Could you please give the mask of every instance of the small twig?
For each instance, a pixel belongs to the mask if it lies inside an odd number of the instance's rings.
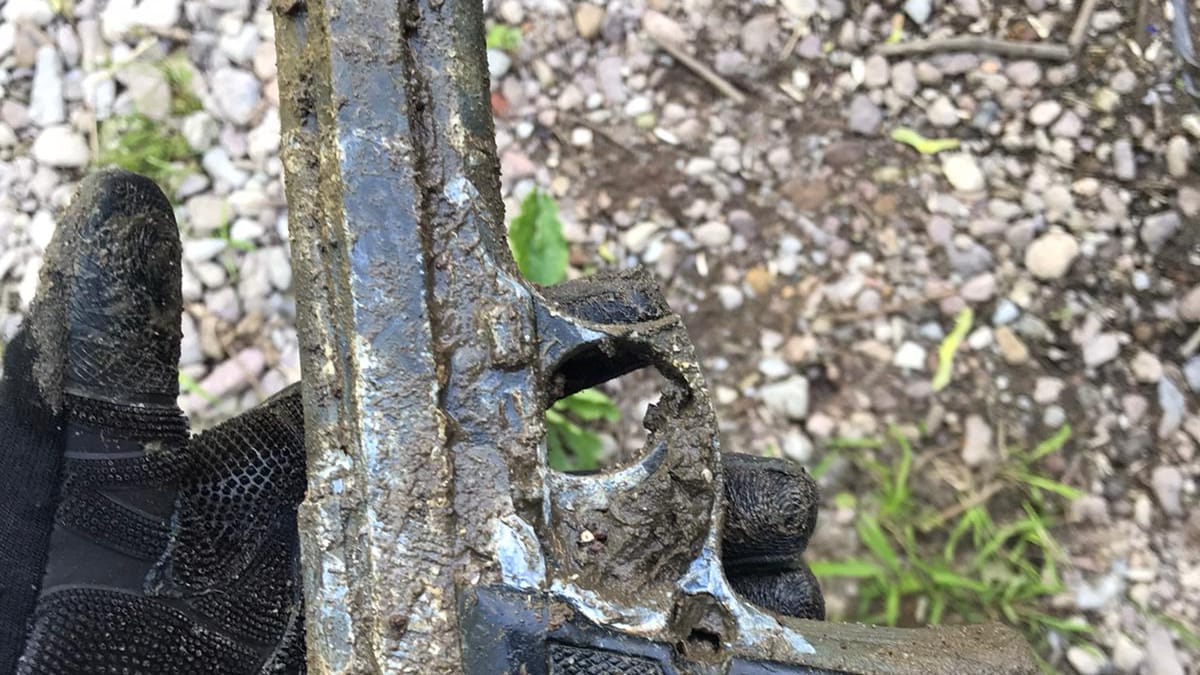
[[[1135,23],[1134,40],[1143,50],[1149,42],[1149,34],[1147,30],[1149,23],[1149,17],[1151,4],[1150,0],[1140,0]]]
[[[1180,351],[1181,356],[1186,359],[1192,356],[1200,346],[1200,328],[1198,328],[1189,339],[1181,346]]]
[[[1023,42],[975,36],[956,36],[938,39],[920,40],[876,47],[875,53],[886,56],[898,56],[922,54],[949,51],[966,51],[983,52],[1012,57],[1059,61],[1068,61],[1072,56],[1072,50],[1066,45],[1056,44]]]
[[[957,517],[968,510],[986,503],[994,496],[1005,487],[1005,483],[1001,481],[996,481],[989,484],[982,490],[965,500],[943,510],[931,518],[921,523],[919,527],[923,532],[927,532],[940,526],[950,520]]]
[[[927,304],[941,301],[956,294],[951,291],[943,293],[921,297],[881,307],[875,310],[863,311],[858,310],[829,314],[819,318],[823,318],[833,323],[845,323],[903,312]]]
[[[570,123],[585,127],[590,130],[595,134],[603,138],[613,145],[635,158],[641,159],[643,154],[616,138],[613,134],[603,127],[592,123],[585,118],[572,115],[564,115],[564,119]]]
[[[806,26],[806,22],[799,21],[794,28],[787,42],[778,57],[778,61],[784,61],[790,57],[799,41]]]
[[[746,96],[729,82],[678,46],[669,41],[654,39],[655,43],[661,48],[682,64],[737,104],[742,104],[746,102]]]
[[[1092,15],[1099,0],[1083,0],[1083,3],[1079,10],[1077,17],[1067,41],[1067,43],[1072,53],[1077,53],[1082,46],[1085,39]]]

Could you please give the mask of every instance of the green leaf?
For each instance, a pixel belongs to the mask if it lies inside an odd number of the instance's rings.
[[[944,568],[933,568],[928,571],[930,577],[932,581],[940,586],[968,590],[977,593],[982,593],[986,591],[987,587],[983,582],[960,575]]]
[[[900,610],[900,592],[898,586],[893,586],[889,588],[885,601],[885,620],[887,625],[894,626],[898,623]]]
[[[588,422],[602,420],[613,422],[620,420],[620,411],[608,396],[596,389],[587,389],[558,401],[554,404],[553,409],[564,413],[568,413],[581,421]]]
[[[894,515],[902,510],[911,508],[910,502],[910,492],[908,488],[908,482],[913,460],[913,453],[910,443],[897,431],[893,430],[893,438],[899,446],[901,451],[901,456],[893,476],[892,488],[886,496],[882,511],[883,515],[888,516]]]
[[[1082,495],[1080,491],[1065,484],[1037,475],[1024,472],[1019,472],[1016,477],[1021,481],[1032,487],[1054,493],[1070,501],[1078,500]]]
[[[486,38],[486,47],[490,49],[496,49],[511,53],[519,49],[522,41],[522,31],[517,27],[511,26],[504,24],[496,24],[487,31]]]
[[[1063,425],[1053,436],[1040,443],[1029,456],[1029,462],[1035,462],[1051,454],[1060,450],[1072,436],[1072,428],[1068,425]]]
[[[911,146],[923,155],[932,155],[943,151],[957,149],[961,144],[958,139],[928,139],[913,129],[901,127],[890,132],[892,140]]]
[[[849,559],[844,561],[830,562],[815,562],[809,565],[814,575],[820,578],[846,578],[865,579],[882,577],[886,571],[878,565],[869,561],[858,559]]]
[[[568,247],[562,232],[562,226],[558,218],[558,208],[552,197],[535,189],[523,201],[519,213],[512,221],[509,228],[509,243],[519,270],[530,281],[545,286],[557,284],[564,279],[568,260]]]
[[[894,571],[899,571],[899,559],[887,541],[887,537],[881,528],[877,520],[872,516],[864,516],[859,520],[858,533],[861,541],[874,555],[890,569]]]
[[[179,385],[183,391],[197,396],[204,400],[210,405],[217,403],[217,398],[205,390],[198,384],[194,378],[180,371],[178,375]]]
[[[973,325],[973,311],[969,307],[962,310],[956,318],[954,327],[950,334],[945,337],[938,350],[938,367],[932,382],[933,392],[939,392],[949,385],[953,373],[954,357],[961,343],[965,338]]]

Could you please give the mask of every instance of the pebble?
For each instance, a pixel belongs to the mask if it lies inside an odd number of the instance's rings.
[[[720,222],[709,222],[695,228],[694,235],[699,244],[707,248],[720,248],[728,245],[732,238],[732,230],[727,224]]]
[[[1200,356],[1192,356],[1184,365],[1182,369],[1185,380],[1189,388],[1196,393],[1200,393]]]
[[[575,8],[574,21],[579,35],[586,40],[593,40],[600,36],[606,16],[605,9],[589,3],[581,3]]]
[[[36,138],[31,149],[32,156],[40,164],[53,167],[72,168],[81,168],[88,164],[90,157],[90,149],[84,136],[68,126],[53,126],[42,130]]]
[[[1128,94],[1133,92],[1137,85],[1138,79],[1137,75],[1132,71],[1128,69],[1121,69],[1112,76],[1110,82],[1111,87],[1118,93],[1123,94]]]
[[[741,290],[728,284],[717,286],[716,291],[723,308],[727,311],[733,311],[741,307],[744,302],[744,296]]]
[[[781,442],[781,449],[784,455],[791,460],[802,464],[806,464],[812,459],[814,448],[813,443],[809,437],[801,431],[797,429],[790,429],[784,436]]]
[[[1035,239],[1026,249],[1024,259],[1025,266],[1037,279],[1046,280],[1059,279],[1065,275],[1079,253],[1080,247],[1075,237],[1065,232],[1054,230]]]
[[[994,295],[996,291],[997,283],[995,275],[989,272],[974,277],[970,279],[961,286],[959,290],[959,296],[969,302],[980,303],[991,299]]]
[[[1042,69],[1036,61],[1028,60],[1022,60],[1010,63],[1006,68],[1005,73],[1009,80],[1010,80],[1019,87],[1025,89],[1030,89],[1036,86],[1040,83],[1042,76]]]
[[[1016,320],[1020,314],[1020,309],[1011,301],[1006,298],[1004,298],[997,302],[996,306],[993,312],[991,321],[994,326],[1001,326],[1009,324]]]
[[[971,155],[964,153],[949,153],[942,156],[942,170],[950,184],[959,192],[971,193],[982,191],[985,186],[985,178],[975,158]]]
[[[1185,670],[1182,666],[1171,635],[1165,628],[1157,624],[1152,624],[1148,631],[1147,639],[1145,647],[1145,667],[1143,671],[1145,675],[1185,675]]]
[[[1067,109],[1050,128],[1050,133],[1054,136],[1063,139],[1077,139],[1083,134],[1084,126],[1082,119],[1073,111]]]
[[[243,186],[249,178],[248,174],[235,166],[224,149],[219,147],[210,148],[202,157],[201,165],[214,180],[223,182],[235,188]]]
[[[1057,401],[1065,387],[1064,381],[1058,378],[1050,377],[1039,377],[1036,381],[1033,396],[1035,402],[1042,405],[1046,405]]]
[[[1143,383],[1153,383],[1157,382],[1162,378],[1163,372],[1163,368],[1161,363],[1157,357],[1150,353],[1144,350],[1138,352],[1130,362],[1130,366],[1136,380]]]
[[[952,127],[958,124],[961,119],[957,107],[945,96],[938,96],[929,106],[926,110],[926,116],[929,122],[935,127],[946,128]]]
[[[136,21],[138,25],[159,30],[167,30],[173,28],[180,19],[182,0],[141,0],[136,9]]]
[[[1183,483],[1183,474],[1177,467],[1168,465],[1160,465],[1153,470],[1151,477],[1151,485],[1159,505],[1168,516],[1177,517],[1184,515],[1180,496]]]
[[[1162,413],[1157,431],[1159,438],[1166,439],[1173,435],[1180,427],[1187,412],[1186,408],[1187,402],[1185,396],[1169,378],[1163,377],[1158,382],[1157,390],[1158,400]]]
[[[1003,359],[1008,363],[1014,365],[1021,365],[1027,363],[1030,359],[1030,353],[1028,348],[1012,329],[1006,326],[998,326],[993,333],[994,339]]]
[[[1098,675],[1103,672],[1108,664],[1106,659],[1092,647],[1085,647],[1076,645],[1069,648],[1066,655],[1068,662],[1078,675]]]
[[[210,260],[226,249],[227,245],[225,240],[217,238],[205,238],[203,239],[188,239],[183,242],[182,249],[182,256],[184,260],[193,263],[198,263]]]
[[[0,15],[7,22],[16,24],[20,23],[44,26],[52,21],[54,13],[50,3],[46,0],[7,0]]]
[[[264,353],[260,349],[251,347],[240,352],[230,359],[216,366],[199,384],[200,389],[213,398],[219,398],[238,393],[255,382],[264,369],[266,361]],[[186,413],[194,413],[209,407],[207,399],[195,394],[187,394],[180,398],[180,408]]]
[[[1200,321],[1200,283],[1185,293],[1178,305],[1177,312],[1180,318],[1185,321],[1193,322]]]
[[[802,376],[794,375],[785,380],[765,385],[760,390],[760,396],[768,410],[781,417],[793,421],[802,421],[807,417],[809,410],[809,382]]]
[[[1047,100],[1036,103],[1030,110],[1028,116],[1030,122],[1034,125],[1040,127],[1044,127],[1050,124],[1056,120],[1062,112],[1062,105],[1056,101],[1052,100]]]
[[[489,74],[493,82],[500,80],[507,74],[512,65],[512,58],[505,52],[498,49],[487,49],[486,54]]]
[[[1183,215],[1189,218],[1193,218],[1200,214],[1200,191],[1190,186],[1181,186],[1178,192],[1177,199],[1178,206]]]
[[[913,21],[919,25],[924,25],[930,18],[932,11],[932,4],[931,0],[906,0],[903,5],[903,10]]]
[[[778,379],[790,374],[792,369],[786,361],[778,357],[767,357],[759,361],[758,367],[759,372],[768,378],[773,379]]]
[[[1166,244],[1169,239],[1180,229],[1181,220],[1177,211],[1170,210],[1147,216],[1143,221],[1139,233],[1140,239],[1152,253],[1158,253]]]
[[[892,90],[898,95],[904,98],[912,98],[916,93],[919,86],[916,77],[914,64],[910,61],[902,61],[891,66],[890,72],[891,86]]]
[[[1122,633],[1118,633],[1112,649],[1112,661],[1114,666],[1120,673],[1129,674],[1136,673],[1145,658],[1145,653],[1128,637]]]
[[[882,113],[877,105],[866,95],[859,94],[854,97],[847,111],[847,125],[852,132],[866,136],[872,136],[878,133],[882,122]]]
[[[906,341],[897,349],[893,357],[893,364],[905,370],[915,370],[920,371],[926,369],[926,361],[927,353],[924,347],[912,341]]]
[[[1187,175],[1192,153],[1189,142],[1183,136],[1177,135],[1171,138],[1167,145],[1165,156],[1168,172],[1172,177],[1181,178]]]
[[[66,119],[63,91],[64,87],[61,62],[56,47],[49,45],[38,48],[28,111],[30,119],[34,124],[44,127],[60,124]]]
[[[1120,349],[1119,334],[1110,332],[1096,334],[1082,344],[1082,356],[1084,364],[1089,368],[1096,368],[1114,359],[1119,355]]]
[[[978,467],[991,462],[995,457],[995,450],[993,446],[993,431],[984,418],[979,415],[973,414],[967,417],[964,424],[964,434],[961,451],[961,455],[964,462],[968,467]]]
[[[216,70],[211,76],[211,86],[218,113],[227,121],[240,125],[250,124],[258,111],[262,95],[261,85],[255,75],[239,68],[226,67]]]
[[[882,88],[888,84],[890,80],[890,70],[887,58],[881,55],[876,54],[867,58],[864,65],[864,84],[868,87],[874,89]]]
[[[1137,174],[1132,142],[1128,139],[1121,139],[1113,142],[1112,154],[1113,168],[1115,176],[1119,180],[1128,182],[1134,180]]]

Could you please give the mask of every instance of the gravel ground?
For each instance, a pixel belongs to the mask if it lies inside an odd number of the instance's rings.
[[[944,467],[971,482],[999,460],[1006,444],[1031,446],[1068,423],[1076,434],[1052,476],[1083,490],[1060,534],[1074,568],[1060,608],[1093,624],[1095,653],[1075,651],[1059,663],[1063,672],[1197,673],[1200,657],[1149,616],[1159,614],[1200,626],[1200,517],[1194,515],[1200,436],[1200,186],[1194,162],[1200,115],[1183,88],[1165,6],[1099,1],[1079,53],[1064,62],[993,56],[975,51],[885,57],[874,53],[903,19],[904,40],[972,34],[1065,45],[1078,9],[1071,0],[908,0],[902,3],[831,0],[620,0],[597,6],[554,0],[503,0],[488,7],[494,22],[524,27],[524,41],[514,53],[489,52],[498,142],[510,211],[536,185],[558,198],[575,267],[646,264],[660,276],[673,307],[684,314],[708,375],[727,447],[817,463],[830,439],[874,435],[892,424],[926,423]],[[83,0],[64,18],[43,0],[7,0],[0,15],[0,337],[11,337],[36,287],[40,259],[60,209],[94,156],[96,129],[109,117],[136,111],[180,131],[197,160],[173,185],[185,247],[183,372],[212,398],[184,393],[181,405],[203,423],[243,410],[299,377],[282,192],[272,22],[264,4],[244,0]],[[977,315],[948,389],[934,394],[930,382],[940,341],[966,306]],[[189,85],[202,108],[185,116],[172,115],[171,91],[156,64],[178,49],[195,74]],[[925,157],[888,137],[900,127],[961,142],[960,148]],[[674,42],[736,89],[731,97],[659,49],[651,37]],[[847,540],[846,519],[825,517],[814,552],[835,552]],[[635,378],[624,393],[629,410],[641,406],[649,390]]]

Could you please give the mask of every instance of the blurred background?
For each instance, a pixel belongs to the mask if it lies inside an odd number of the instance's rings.
[[[1048,672],[1182,674],[1200,667],[1200,516],[1194,515],[1200,432],[1200,192],[1194,151],[1200,135],[1187,1],[1146,0],[628,0],[591,4],[552,0],[494,0],[487,5],[492,100],[514,251],[526,275],[544,285],[611,267],[649,266],[690,329],[709,382],[726,450],[787,457],[808,467],[823,487],[822,523],[806,557],[824,582],[831,618],[908,625],[997,619],[1019,626],[1038,647]],[[300,377],[281,169],[272,17],[266,2],[251,0],[6,0],[0,7],[0,336],[11,339],[37,288],[41,256],[80,177],[94,167],[118,165],[153,177],[172,198],[184,243],[184,340],[181,359],[181,405],[201,427],[242,411]],[[613,466],[638,448],[641,415],[656,397],[654,380],[637,373],[559,404],[548,413],[552,462],[563,469]]]

